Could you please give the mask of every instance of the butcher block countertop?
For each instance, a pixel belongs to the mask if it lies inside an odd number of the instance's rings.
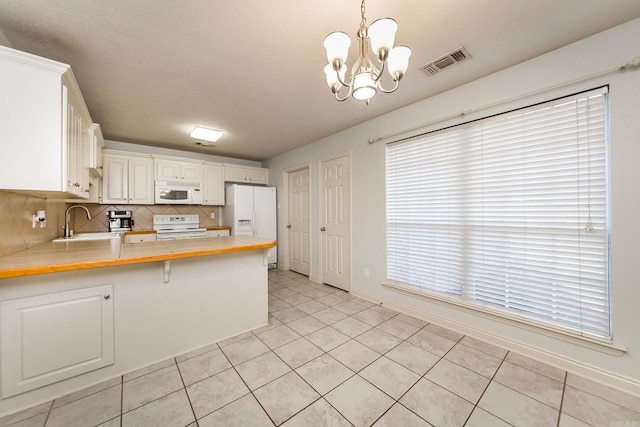
[[[118,239],[85,241],[59,242],[50,242],[4,257],[0,258],[0,279],[104,267],[204,256],[273,248],[278,243],[272,240],[248,236],[230,236],[224,237],[162,241],[158,242],[124,243],[122,238]]]

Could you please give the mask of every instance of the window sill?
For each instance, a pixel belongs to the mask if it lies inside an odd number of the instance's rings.
[[[616,356],[621,356],[628,352],[626,348],[614,345],[614,344],[576,335],[544,325],[535,323],[530,323],[523,319],[517,317],[485,310],[479,307],[449,298],[441,297],[404,286],[392,283],[383,283],[383,286],[399,292],[415,296],[428,301],[449,307],[453,306],[458,309],[493,320],[498,320],[513,326],[528,330],[542,335],[560,340],[611,355]]]

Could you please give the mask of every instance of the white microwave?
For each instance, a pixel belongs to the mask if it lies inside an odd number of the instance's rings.
[[[201,204],[202,202],[201,188],[199,183],[189,183],[169,181],[155,181],[155,204]]]

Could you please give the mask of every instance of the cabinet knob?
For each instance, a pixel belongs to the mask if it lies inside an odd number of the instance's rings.
[[[326,230],[325,227],[321,227],[320,230],[320,231],[324,232]]]
[[[111,298],[110,294],[105,294],[104,297],[105,300],[109,300]]]
[[[291,226],[290,224],[286,226],[288,227],[286,228],[289,228],[290,230]]]

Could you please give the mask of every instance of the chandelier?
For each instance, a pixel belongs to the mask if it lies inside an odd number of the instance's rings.
[[[359,55],[351,70],[349,81],[345,81],[346,69],[346,62],[351,41],[348,35],[343,32],[332,32],[325,38],[324,43],[329,63],[324,68],[328,85],[338,101],[342,102],[350,96],[358,100],[364,100],[367,105],[378,90],[385,93],[392,93],[398,88],[399,84],[408,67],[408,61],[412,51],[406,46],[393,47],[397,24],[395,20],[390,18],[382,18],[375,21],[368,27],[365,15],[365,0],[361,2],[361,21],[357,36],[359,47]],[[380,82],[386,68],[395,85],[390,89],[385,89]],[[369,47],[375,55],[377,67],[369,56]],[[348,91],[344,97],[340,98],[340,92],[343,87],[347,87]]]

